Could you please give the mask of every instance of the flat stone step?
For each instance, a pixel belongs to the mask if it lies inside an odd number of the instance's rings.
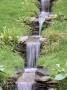
[[[36,81],[45,82],[49,80],[50,80],[50,76],[36,76],[36,80],[35,78]]]

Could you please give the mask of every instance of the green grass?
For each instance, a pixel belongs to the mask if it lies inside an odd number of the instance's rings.
[[[23,24],[23,19],[27,17],[35,16],[35,14],[38,10],[34,3],[33,4],[34,0],[30,1],[32,0],[27,1],[25,0],[1,0],[0,3],[0,31],[3,31],[3,28],[6,27],[8,27],[6,28],[10,30],[13,29],[11,30],[15,29],[15,30],[18,34],[19,35],[26,35],[30,33],[28,33],[29,31],[29,26],[25,26],[24,22]]]
[[[46,33],[56,32],[61,33],[67,33],[67,21],[62,20],[64,21],[53,20],[52,21],[49,27],[45,29],[44,30],[42,33],[44,35]]]
[[[19,54],[13,53],[7,46],[3,46],[5,47],[0,48],[0,66],[3,66],[4,70],[5,73],[9,75],[7,76],[12,76],[16,75],[16,71],[19,69],[22,69],[23,65],[24,67],[23,63],[23,59],[19,56],[17,55]]]
[[[59,15],[65,15],[67,18],[67,0],[62,1],[64,0],[56,0],[56,3],[54,4],[53,11],[54,15],[55,13]]]
[[[48,32],[52,32],[53,31],[63,33],[67,33],[67,21],[63,20],[52,20],[52,21],[49,27],[45,29],[44,28],[43,34]],[[52,11],[53,14],[62,15],[64,15],[67,19],[67,0],[62,1],[64,0],[56,0],[56,1],[53,6]]]
[[[44,28],[44,30],[42,32],[42,36],[47,36],[49,39],[49,45],[44,45],[44,47],[43,47],[41,55],[39,61],[38,60],[39,66],[41,64],[42,65],[49,68],[50,71],[52,76],[55,77],[55,74],[56,76],[59,72],[64,71],[66,73],[67,73],[67,69],[66,71],[67,65],[66,66],[67,62],[67,21],[58,19],[54,19],[56,20],[52,20],[49,26],[47,27],[49,28]],[[67,8],[67,0],[62,1],[64,0],[57,0],[54,4],[53,9],[52,7],[53,13],[54,14],[61,15],[65,15],[63,16],[67,17],[67,10],[66,12]],[[60,64],[60,67],[57,66],[57,64]]]
[[[67,43],[63,44],[58,47],[57,48],[56,50],[52,51],[51,51],[53,47],[51,48],[50,52],[49,52],[46,54],[42,53],[42,55],[40,57],[39,62],[38,60],[39,65],[43,65],[43,66],[48,68],[51,73],[51,75],[55,77],[55,75],[56,75],[60,72],[62,71],[67,72],[67,60],[66,62],[67,58],[67,50],[66,46],[67,48]],[[58,67],[57,63],[58,65],[59,63],[60,67]]]
[[[7,73],[10,77],[15,75],[17,69],[23,68],[23,58],[20,57],[19,54],[17,54],[10,50],[13,49],[15,47],[16,43],[15,41],[18,39],[16,38],[20,36],[29,35],[31,31],[31,30],[30,26],[27,25],[23,22],[27,20],[27,18],[29,18],[33,16],[35,16],[35,15],[38,11],[38,9],[35,4],[37,1],[31,0],[0,0],[0,65],[3,65],[4,69],[5,67],[4,72]],[[10,37],[12,38],[9,38]]]

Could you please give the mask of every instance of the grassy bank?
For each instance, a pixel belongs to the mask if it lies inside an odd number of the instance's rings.
[[[31,30],[30,26],[27,25],[23,22],[27,20],[26,19],[30,17],[35,16],[35,15],[38,11],[38,9],[35,4],[37,2],[33,0],[27,0],[29,1],[25,0],[1,0],[0,3],[0,66],[3,66],[1,67],[5,69],[3,71],[9,75],[7,76],[10,76],[11,77],[15,75],[17,69],[19,69],[23,67],[23,58],[22,58],[17,54],[12,51],[12,49],[16,46],[17,40],[19,37],[20,36],[29,35],[31,31]]]
[[[52,20],[48,28],[44,28],[43,32],[42,33],[43,36],[47,36],[49,39],[49,44],[48,45],[44,45],[40,58],[39,63],[43,65],[43,66],[47,66],[51,71],[52,72],[53,70],[53,76],[54,74],[54,69],[56,74],[60,72],[59,71],[55,69],[59,68],[57,66],[57,64],[60,64],[61,68],[60,66],[61,70],[62,68],[66,70],[63,71],[67,72],[66,67],[67,69],[67,65],[65,65],[67,62],[67,21],[66,21],[62,19],[63,20],[59,19],[54,19],[56,20]],[[67,2],[67,0],[63,1],[64,0],[58,0],[54,3],[56,4],[52,6],[54,7],[51,9],[53,9],[53,13],[59,15],[57,16],[61,15],[59,16],[64,15],[66,18],[67,16],[67,11],[66,13],[67,7],[66,8]]]
[[[48,68],[51,74],[52,78],[54,78],[55,80],[56,75],[64,73],[67,75],[67,68],[66,70],[67,66],[67,21],[63,19],[64,17],[67,18],[67,11],[66,13],[67,7],[66,8],[67,2],[67,0],[63,1],[64,0],[57,0],[54,4],[52,10],[53,10],[53,14],[58,14],[56,15],[60,17],[59,18],[52,20],[49,26],[47,27],[49,28],[44,28],[44,30],[42,32],[42,36],[44,36],[48,37],[48,45],[44,45],[42,50],[40,58],[38,62],[39,65],[43,65],[43,66]],[[62,83],[62,86],[60,84],[58,90],[62,90],[66,89],[66,88],[67,84],[66,82],[67,82],[67,81],[63,82],[66,84],[66,85],[65,87]],[[63,86],[63,88],[61,87]]]

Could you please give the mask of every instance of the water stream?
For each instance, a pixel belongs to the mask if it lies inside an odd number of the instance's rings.
[[[44,23],[49,16],[49,12],[41,11],[40,15],[39,16],[39,36],[41,34],[42,28]]]
[[[50,6],[50,0],[41,0],[41,11],[49,12]]]
[[[33,84],[32,83],[24,82],[17,85],[18,90],[32,90],[32,86]]]
[[[35,84],[34,78],[35,80],[35,73],[37,70],[37,68],[25,68],[24,70],[23,77],[22,75],[19,79],[19,82],[17,82],[17,90],[32,90],[33,86],[34,82]]]
[[[39,17],[39,36],[41,33],[41,29],[42,31],[43,24],[49,16],[50,12],[49,14],[50,1],[51,0],[41,0],[41,11]]]
[[[39,57],[40,49],[40,41],[39,40],[37,41],[33,41],[27,42],[26,46],[27,48],[26,47],[27,57],[27,67],[29,68],[37,66],[36,65],[36,61]]]

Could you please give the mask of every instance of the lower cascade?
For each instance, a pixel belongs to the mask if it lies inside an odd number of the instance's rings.
[[[18,90],[32,90],[32,83],[24,82],[17,85],[18,86]]]
[[[35,73],[37,70],[37,68],[27,68],[23,70],[25,71],[24,72],[22,76],[18,79],[19,83],[17,82],[16,81],[17,85],[17,90],[32,90],[33,88],[33,84],[35,83],[34,78],[35,80]]]

